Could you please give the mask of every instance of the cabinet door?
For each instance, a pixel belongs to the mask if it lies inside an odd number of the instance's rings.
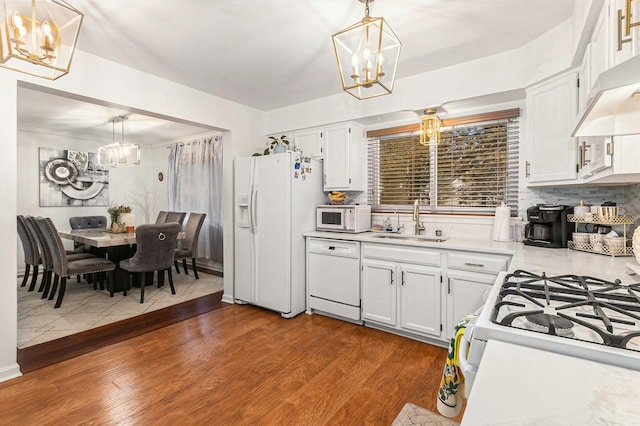
[[[614,31],[610,31],[609,18],[609,4],[606,3],[598,19],[592,35],[590,54],[590,79],[584,82],[587,87],[587,93],[591,93],[594,84],[599,75],[610,67],[610,61],[609,57],[613,40],[611,37]]]
[[[423,334],[440,337],[441,333],[441,286],[440,269],[436,268],[413,265],[400,265],[400,326],[405,329]]]
[[[457,271],[447,270],[447,329],[446,331],[447,335],[451,335],[456,324],[466,315],[474,312],[483,305],[483,297],[485,290],[489,289],[496,279],[497,274],[487,274],[462,271]]]
[[[318,128],[313,129],[309,129],[295,132],[294,135],[295,146],[302,151],[303,155],[312,158],[322,158],[323,150],[323,130]]]
[[[336,190],[349,190],[351,185],[349,167],[350,161],[349,138],[349,125],[337,125],[325,129],[325,134],[324,165],[323,163],[325,177],[324,184],[325,191]]]
[[[575,139],[570,136],[574,126],[577,113],[578,92],[577,81],[577,73],[573,72],[527,90],[527,142],[529,146],[530,170],[529,183],[567,181],[574,181],[577,177],[577,147]]]
[[[363,259],[362,264],[362,318],[393,326],[396,326],[396,284],[397,276],[395,263]]]
[[[638,44],[639,38],[637,28],[631,28],[631,34],[626,36],[626,20],[628,19],[626,11],[626,6],[627,0],[613,0],[610,2],[609,21],[609,25],[611,29],[609,32],[611,36],[612,66],[618,65],[634,56],[638,53]],[[638,14],[640,11],[638,7],[638,1],[631,2],[631,22],[638,21]],[[617,12],[620,11],[620,19]]]

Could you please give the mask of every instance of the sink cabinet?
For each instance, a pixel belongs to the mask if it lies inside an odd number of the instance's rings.
[[[499,272],[507,270],[511,259],[511,255],[413,246],[397,240],[376,242],[354,236],[352,240],[307,237],[307,290],[310,297],[307,313],[331,313],[338,318],[358,323],[418,340],[444,345],[448,343],[455,325],[466,315],[474,312],[482,305],[485,292],[494,284]],[[354,280],[359,277],[360,311],[356,299],[341,299],[339,303],[330,302],[324,293],[330,290],[334,293],[343,293],[342,287],[356,289]],[[319,263],[320,258],[332,263]],[[356,272],[353,265],[360,265]]]
[[[362,319],[370,326],[377,326],[404,334],[440,338],[442,334],[441,307],[441,285],[440,252],[434,250],[411,247],[365,243],[362,247]]]

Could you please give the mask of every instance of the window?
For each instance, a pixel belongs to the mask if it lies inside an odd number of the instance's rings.
[[[411,208],[415,199],[419,199],[423,211],[457,213],[472,213],[493,212],[494,208],[502,202],[509,203],[513,213],[517,213],[518,191],[518,124],[519,110],[517,109],[446,120],[442,124],[440,142],[435,146],[422,146],[419,142],[419,125],[369,132],[368,159],[368,199],[375,211]]]

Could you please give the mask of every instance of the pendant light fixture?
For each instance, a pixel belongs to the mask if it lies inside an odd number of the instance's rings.
[[[441,122],[439,118],[437,117],[435,109],[428,109],[424,111],[424,115],[421,117],[420,128],[420,144],[426,146],[439,143],[440,138],[440,130]]]
[[[126,116],[117,116],[112,119],[112,127],[113,143],[108,145],[103,146],[98,149],[98,163],[102,166],[118,167],[136,165],[140,165],[140,149],[138,145],[124,142],[124,121],[128,119]],[[115,130],[116,123],[120,123],[121,127],[121,137],[120,141],[116,141]]]
[[[84,15],[63,1],[55,0],[2,0],[0,32],[0,66],[35,76],[54,80],[68,73]]]
[[[382,17],[369,17],[369,4],[375,0],[358,0],[365,5],[365,15],[362,20],[332,36],[334,49],[343,89],[358,99],[365,99],[392,93],[401,47],[401,43],[393,31]]]

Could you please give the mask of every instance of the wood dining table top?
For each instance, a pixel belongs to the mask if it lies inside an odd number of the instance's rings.
[[[136,244],[136,236],[135,232],[129,233],[114,233],[101,229],[93,228],[91,229],[63,230],[58,232],[60,237],[72,240],[79,243],[99,248],[113,247],[127,245]],[[186,236],[185,232],[180,232],[178,235],[178,239],[184,239]]]

